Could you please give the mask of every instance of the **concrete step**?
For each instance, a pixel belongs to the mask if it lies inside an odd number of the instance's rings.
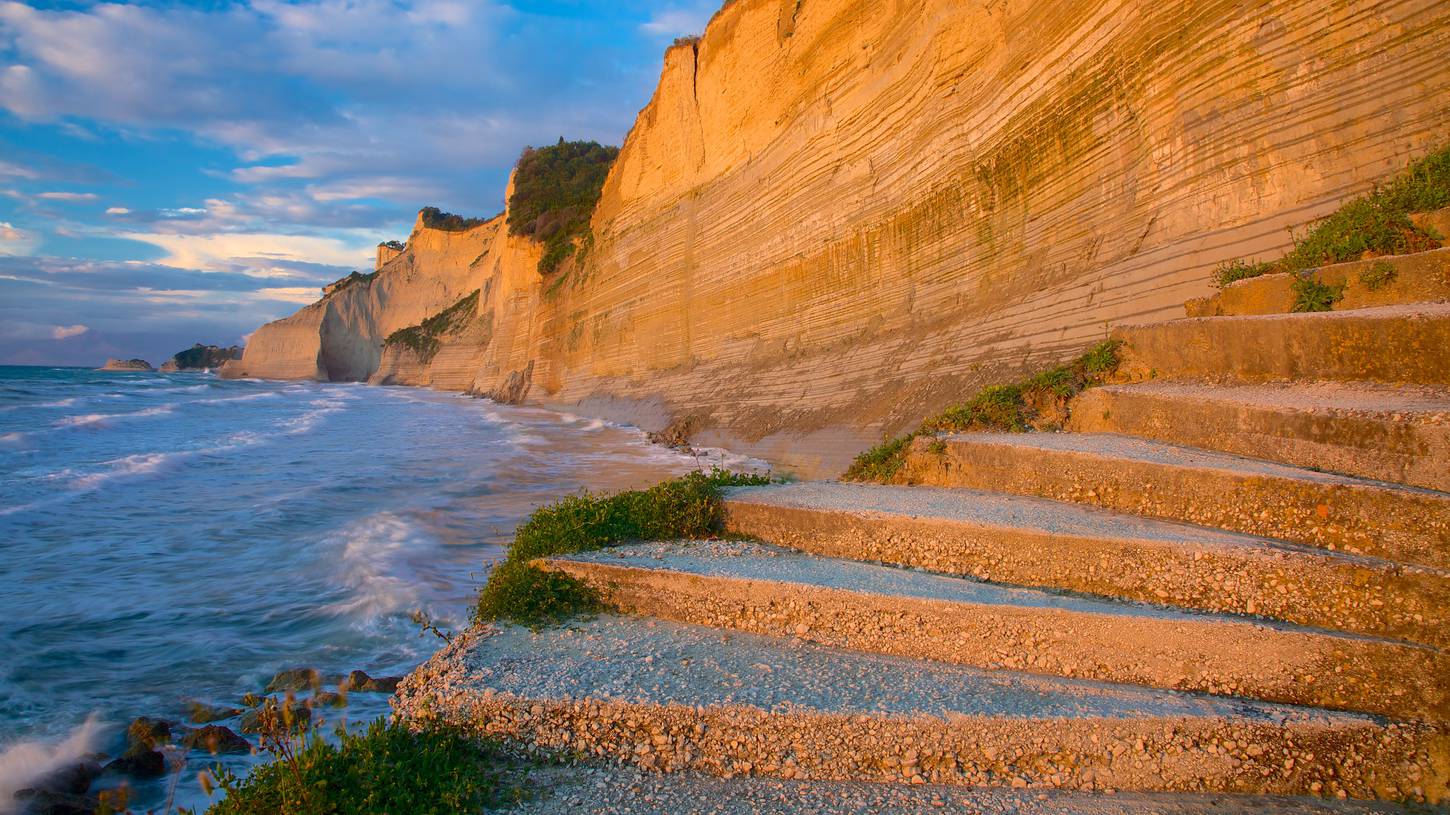
[[[1316,269],[1305,274],[1324,285],[1341,288],[1342,299],[1333,306],[1335,311],[1450,300],[1450,249],[1443,248],[1426,252],[1332,265]],[[1297,298],[1293,288],[1300,275],[1288,273],[1261,276],[1235,282],[1209,297],[1189,301],[1185,304],[1189,317],[1231,316],[1292,313]]]
[[[632,765],[597,760],[565,767],[547,764],[529,772],[526,784],[542,793],[509,809],[520,815],[796,815],[939,815],[946,813],[978,815],[1364,815],[1368,813],[1409,813],[1424,810],[1385,802],[1278,796],[1196,793],[1113,793],[1050,789],[971,788],[938,784],[873,783],[850,781],[807,781],[776,778],[743,777],[723,778],[695,772],[657,773]]]
[[[1444,572],[1235,533],[1156,520],[1041,499],[966,490],[815,482],[729,490],[724,504],[728,531],[817,555],[917,568],[1011,585],[1049,588],[1205,611],[1252,615],[1309,626],[1442,646],[1450,642],[1450,580]]]
[[[1202,449],[1183,447],[1125,435],[1097,433],[966,433],[940,438],[921,437],[915,441],[901,475],[908,483],[990,490],[1090,505],[1139,515],[1224,529],[1442,569],[1450,569],[1450,494],[1378,481],[1337,475]]]
[[[1450,710],[1450,657],[1433,648],[1283,625],[1266,625],[1224,615],[1195,614],[985,583],[960,578],[823,557],[745,541],[640,543],[551,559],[540,564],[590,583],[619,610],[676,621],[783,637],[797,637],[828,646],[995,669],[1006,669],[1411,718],[1446,720]]]
[[[679,624],[605,616],[564,628],[535,631],[509,626],[463,634],[404,681],[394,702],[400,717],[418,724],[445,723],[541,748],[614,758],[654,770],[702,772],[715,775],[983,786],[1343,795],[1394,800],[1418,794],[1435,801],[1450,792],[1450,735],[1439,725],[1385,722],[1376,717],[979,669],[842,650]]]
[[[1216,380],[1250,382],[1301,380],[1365,381],[1438,385],[1450,384],[1450,303],[1431,303],[1321,313],[1195,318],[1116,328],[1111,336],[1124,342],[1121,374],[1133,380]]]
[[[1450,389],[1437,387],[1403,387],[1332,382],[1218,386],[1193,383],[1156,382],[1091,388],[1073,400],[1069,431],[1116,433],[1281,462],[1286,464],[1450,492]]]

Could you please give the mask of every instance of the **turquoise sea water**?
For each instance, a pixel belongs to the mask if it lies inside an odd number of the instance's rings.
[[[537,505],[585,487],[610,490],[642,486],[701,465],[696,459],[648,444],[639,431],[579,418],[424,390],[324,384],[220,380],[209,374],[105,373],[74,369],[0,367],[0,811],[36,769],[88,750],[117,751],[120,725],[139,714],[182,720],[187,698],[234,704],[282,668],[307,665],[338,674],[359,668],[375,675],[403,674],[438,647],[408,617],[420,609],[452,628],[464,623],[468,605],[516,524]],[[354,705],[331,716],[360,722],[386,712],[386,697],[354,695]],[[196,755],[181,781],[181,801],[204,804],[194,774],[211,761]],[[138,789],[143,804],[161,796],[159,784]]]

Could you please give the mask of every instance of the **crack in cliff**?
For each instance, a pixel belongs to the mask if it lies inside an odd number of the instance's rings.
[[[699,110],[698,87],[700,41],[696,40],[691,44],[692,52],[692,96],[697,114]]]

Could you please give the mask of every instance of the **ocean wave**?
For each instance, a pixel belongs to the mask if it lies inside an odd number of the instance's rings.
[[[89,427],[99,425],[103,425],[113,420],[126,420],[150,417],[174,413],[175,405],[163,405],[127,413],[107,414],[95,413],[66,417],[53,423],[53,427],[64,428]]]
[[[16,431],[2,434],[0,434],[0,444],[17,444],[23,441],[26,436],[23,432]]]
[[[155,473],[170,461],[186,453],[140,453],[104,462],[108,469],[95,473],[78,474],[70,470],[65,470],[50,477],[68,479],[70,487],[75,490],[90,491],[115,478]]]
[[[0,751],[0,813],[14,812],[15,793],[47,775],[82,759],[97,750],[104,728],[99,719],[93,715],[59,742],[26,741],[18,742]]]
[[[310,431],[320,422],[329,415],[345,409],[347,403],[353,401],[356,397],[344,394],[337,394],[331,398],[312,400],[308,404],[314,408],[294,418],[281,422],[278,426],[285,429],[286,434],[297,435],[304,434]]]
[[[337,534],[341,547],[337,560],[340,570],[337,579],[348,591],[348,599],[326,606],[327,614],[352,618],[366,624],[381,617],[413,608],[417,604],[420,580],[408,563],[407,557],[437,546],[431,538],[399,516],[384,512],[351,523]]]
[[[202,405],[221,404],[252,401],[276,398],[282,395],[278,392],[260,392],[256,393],[237,396],[221,397],[195,400],[191,404]]]

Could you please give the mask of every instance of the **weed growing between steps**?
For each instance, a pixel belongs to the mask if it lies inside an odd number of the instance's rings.
[[[243,779],[222,768],[212,771],[216,784],[227,796],[207,810],[208,815],[332,815],[336,813],[449,813],[494,811],[528,797],[516,779],[522,767],[493,744],[449,730],[424,730],[416,733],[399,726],[390,726],[379,720],[357,734],[341,733],[338,744],[330,744],[315,733],[289,740],[273,752],[273,762],[259,766]]]
[[[915,437],[947,432],[984,431],[1021,432],[1058,429],[1065,417],[1067,402],[1084,390],[1104,382],[1119,368],[1121,344],[1113,339],[1098,344],[1077,359],[1018,382],[984,388],[969,401],[926,420],[914,432],[887,441],[858,455],[844,475],[844,480],[886,482],[899,473]]]
[[[481,290],[476,290],[444,311],[425,320],[419,325],[398,330],[389,335],[385,342],[386,347],[400,346],[410,349],[425,363],[429,362],[441,348],[440,337],[458,330],[476,313]]]
[[[1326,284],[1311,275],[1300,274],[1291,285],[1291,291],[1295,299],[1292,311],[1298,313],[1323,312],[1331,311],[1338,302],[1343,299],[1346,285],[1342,283],[1335,285]]]
[[[510,621],[535,627],[556,624],[576,615],[597,612],[603,607],[598,593],[572,577],[534,567],[531,562],[538,558],[597,550],[623,542],[685,538],[707,538],[719,533],[722,521],[721,487],[769,484],[769,476],[739,474],[717,469],[708,474],[696,472],[643,490],[626,492],[611,496],[581,495],[569,497],[537,510],[518,530],[504,560],[495,566],[474,608],[475,622]]]
[[[1417,161],[1395,179],[1364,196],[1352,200],[1296,238],[1291,252],[1277,261],[1263,262],[1236,260],[1222,265],[1214,271],[1215,282],[1221,287],[1240,280],[1271,273],[1298,272],[1330,264],[1359,260],[1366,255],[1400,255],[1438,248],[1440,236],[1433,236],[1413,224],[1409,217],[1412,213],[1433,211],[1450,205],[1450,147],[1445,147]]]

